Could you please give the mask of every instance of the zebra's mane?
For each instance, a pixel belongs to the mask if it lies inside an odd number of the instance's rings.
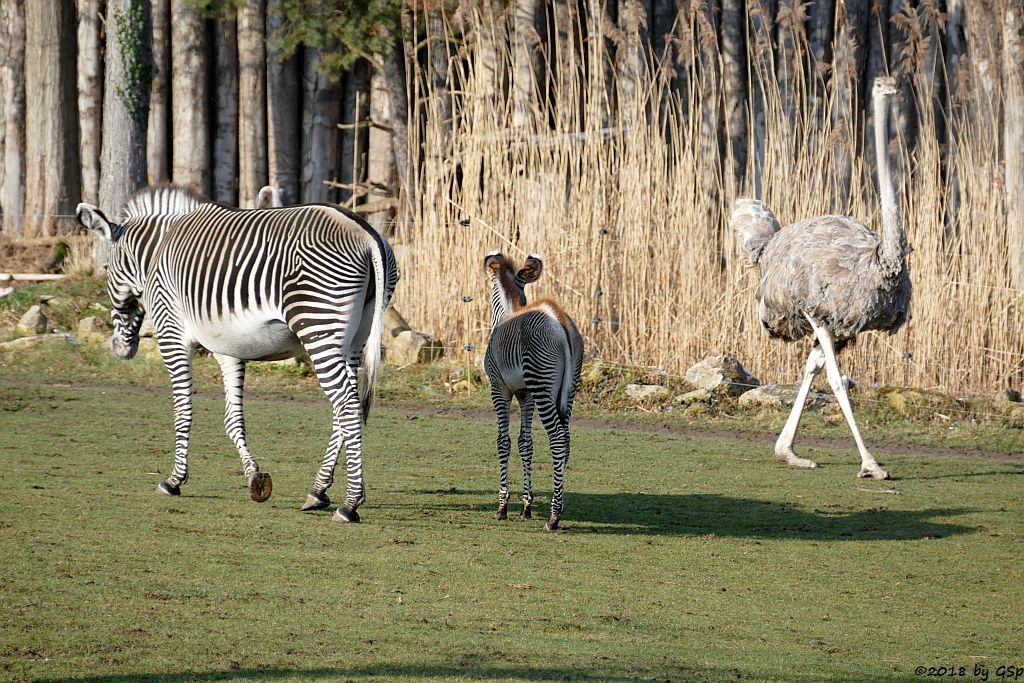
[[[157,185],[143,188],[134,193],[126,202],[122,211],[123,220],[140,217],[159,215],[171,216],[189,213],[200,205],[210,201],[194,187],[175,185]]]

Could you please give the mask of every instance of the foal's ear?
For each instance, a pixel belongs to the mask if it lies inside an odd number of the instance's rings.
[[[96,206],[86,203],[79,203],[76,209],[76,216],[79,223],[88,230],[95,233],[104,239],[109,242],[113,242],[113,229],[112,225],[105,215]]]
[[[484,269],[489,273],[487,274],[497,275],[505,261],[504,256],[498,251],[493,251],[486,256],[484,262]]]
[[[534,282],[539,278],[542,272],[543,266],[540,256],[535,254],[530,254],[526,259],[524,264],[516,274],[516,279],[524,285]]]

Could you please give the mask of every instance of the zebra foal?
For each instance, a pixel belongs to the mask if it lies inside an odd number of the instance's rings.
[[[246,211],[213,204],[184,188],[171,186],[143,189],[126,204],[123,223],[112,223],[95,205],[78,205],[78,222],[112,244],[107,274],[114,326],[112,349],[121,358],[131,358],[138,349],[139,328],[146,311],[153,317],[161,354],[171,378],[176,431],[174,468],[156,491],[176,496],[188,478],[188,452],[192,413],[192,354],[199,345],[212,352],[222,371],[226,399],[225,428],[239,453],[252,498],[260,502],[270,497],[271,481],[254,460],[246,442],[242,402],[245,361],[283,359],[305,351],[333,408],[333,432],[303,511],[330,506],[328,494],[342,443],[346,448],[347,489],[345,503],[335,512],[334,521],[360,521],[356,509],[365,499],[362,462],[362,430],[370,405],[379,360],[382,321],[399,277],[393,253],[386,240],[364,221],[329,204]],[[365,352],[367,372],[360,388],[357,376]]]
[[[524,288],[541,276],[543,265],[539,256],[529,255],[519,270],[510,259],[497,251],[485,257],[484,267],[491,284],[492,332],[483,362],[491,385],[491,395],[498,422],[497,448],[500,467],[498,520],[506,519],[509,496],[508,468],[511,446],[509,431],[511,400],[514,395],[520,404],[521,420],[518,449],[524,470],[521,517],[530,519],[532,500],[532,421],[535,407],[549,437],[553,466],[553,489],[550,518],[544,527],[549,531],[557,529],[564,507],[564,479],[570,453],[569,425],[574,397],[579,383],[583,357],[583,340],[572,320],[555,302],[544,298],[527,305]]]

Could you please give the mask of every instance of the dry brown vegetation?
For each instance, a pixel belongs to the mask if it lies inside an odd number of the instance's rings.
[[[677,373],[706,355],[732,352],[765,381],[789,381],[798,377],[808,348],[768,341],[757,323],[754,299],[755,274],[740,259],[726,222],[735,196],[761,195],[784,223],[815,215],[845,212],[877,227],[880,223],[877,185],[858,113],[864,109],[840,71],[828,79],[813,69],[806,38],[797,31],[792,44],[798,88],[779,86],[769,52],[751,69],[750,92],[763,90],[764,146],[718,154],[717,115],[728,95],[715,67],[723,59],[698,10],[680,14],[684,66],[646,63],[631,102],[597,41],[579,41],[577,66],[550,83],[530,82],[532,94],[524,125],[511,97],[494,96],[492,68],[466,58],[451,121],[440,127],[434,117],[416,115],[436,97],[429,79],[418,79],[412,120],[422,122],[413,138],[425,140],[413,221],[396,224],[394,241],[413,247],[399,252],[402,277],[395,304],[411,322],[447,341],[454,354],[477,354],[485,345],[490,325],[481,259],[496,247],[517,258],[536,251],[545,257],[546,272],[532,294],[556,296],[578,323],[591,354],[608,360],[655,366]],[[899,133],[892,140],[903,219],[914,251],[910,258],[914,290],[910,321],[897,335],[865,334],[845,355],[845,370],[861,382],[915,386],[960,394],[988,392],[1020,382],[1024,363],[1024,297],[1010,282],[1001,156],[993,140],[1001,94],[986,103],[961,94],[963,83],[946,83],[942,59],[920,58],[921,44],[908,41],[901,69],[916,69],[909,79],[917,139],[911,153]],[[509,49],[497,62],[514,93],[513,55]],[[476,40],[485,39],[494,27],[479,17],[470,20]],[[935,106],[937,87],[947,88],[956,106],[946,109]],[[668,86],[681,72],[691,87]],[[949,130],[949,144],[940,144],[939,125]],[[609,105],[610,92],[620,93],[616,108]],[[745,159],[745,169],[731,168],[734,159]],[[757,125],[747,109],[748,129]],[[542,64],[555,57],[542,52]]]

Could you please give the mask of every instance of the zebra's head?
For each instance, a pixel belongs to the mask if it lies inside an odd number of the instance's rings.
[[[513,260],[496,251],[487,255],[484,262],[484,268],[491,283],[492,315],[492,325],[496,325],[507,316],[526,305],[525,285],[535,282],[540,276],[543,268],[541,257],[533,253],[527,257],[522,267],[517,268]]]
[[[77,219],[81,225],[111,245],[107,267],[108,294],[111,302],[114,331],[111,341],[113,353],[123,359],[131,359],[138,350],[140,331],[145,312],[141,304],[143,274],[134,255],[126,248],[122,236],[123,230],[121,225],[112,222],[96,207],[90,204],[80,203],[76,210]]]

